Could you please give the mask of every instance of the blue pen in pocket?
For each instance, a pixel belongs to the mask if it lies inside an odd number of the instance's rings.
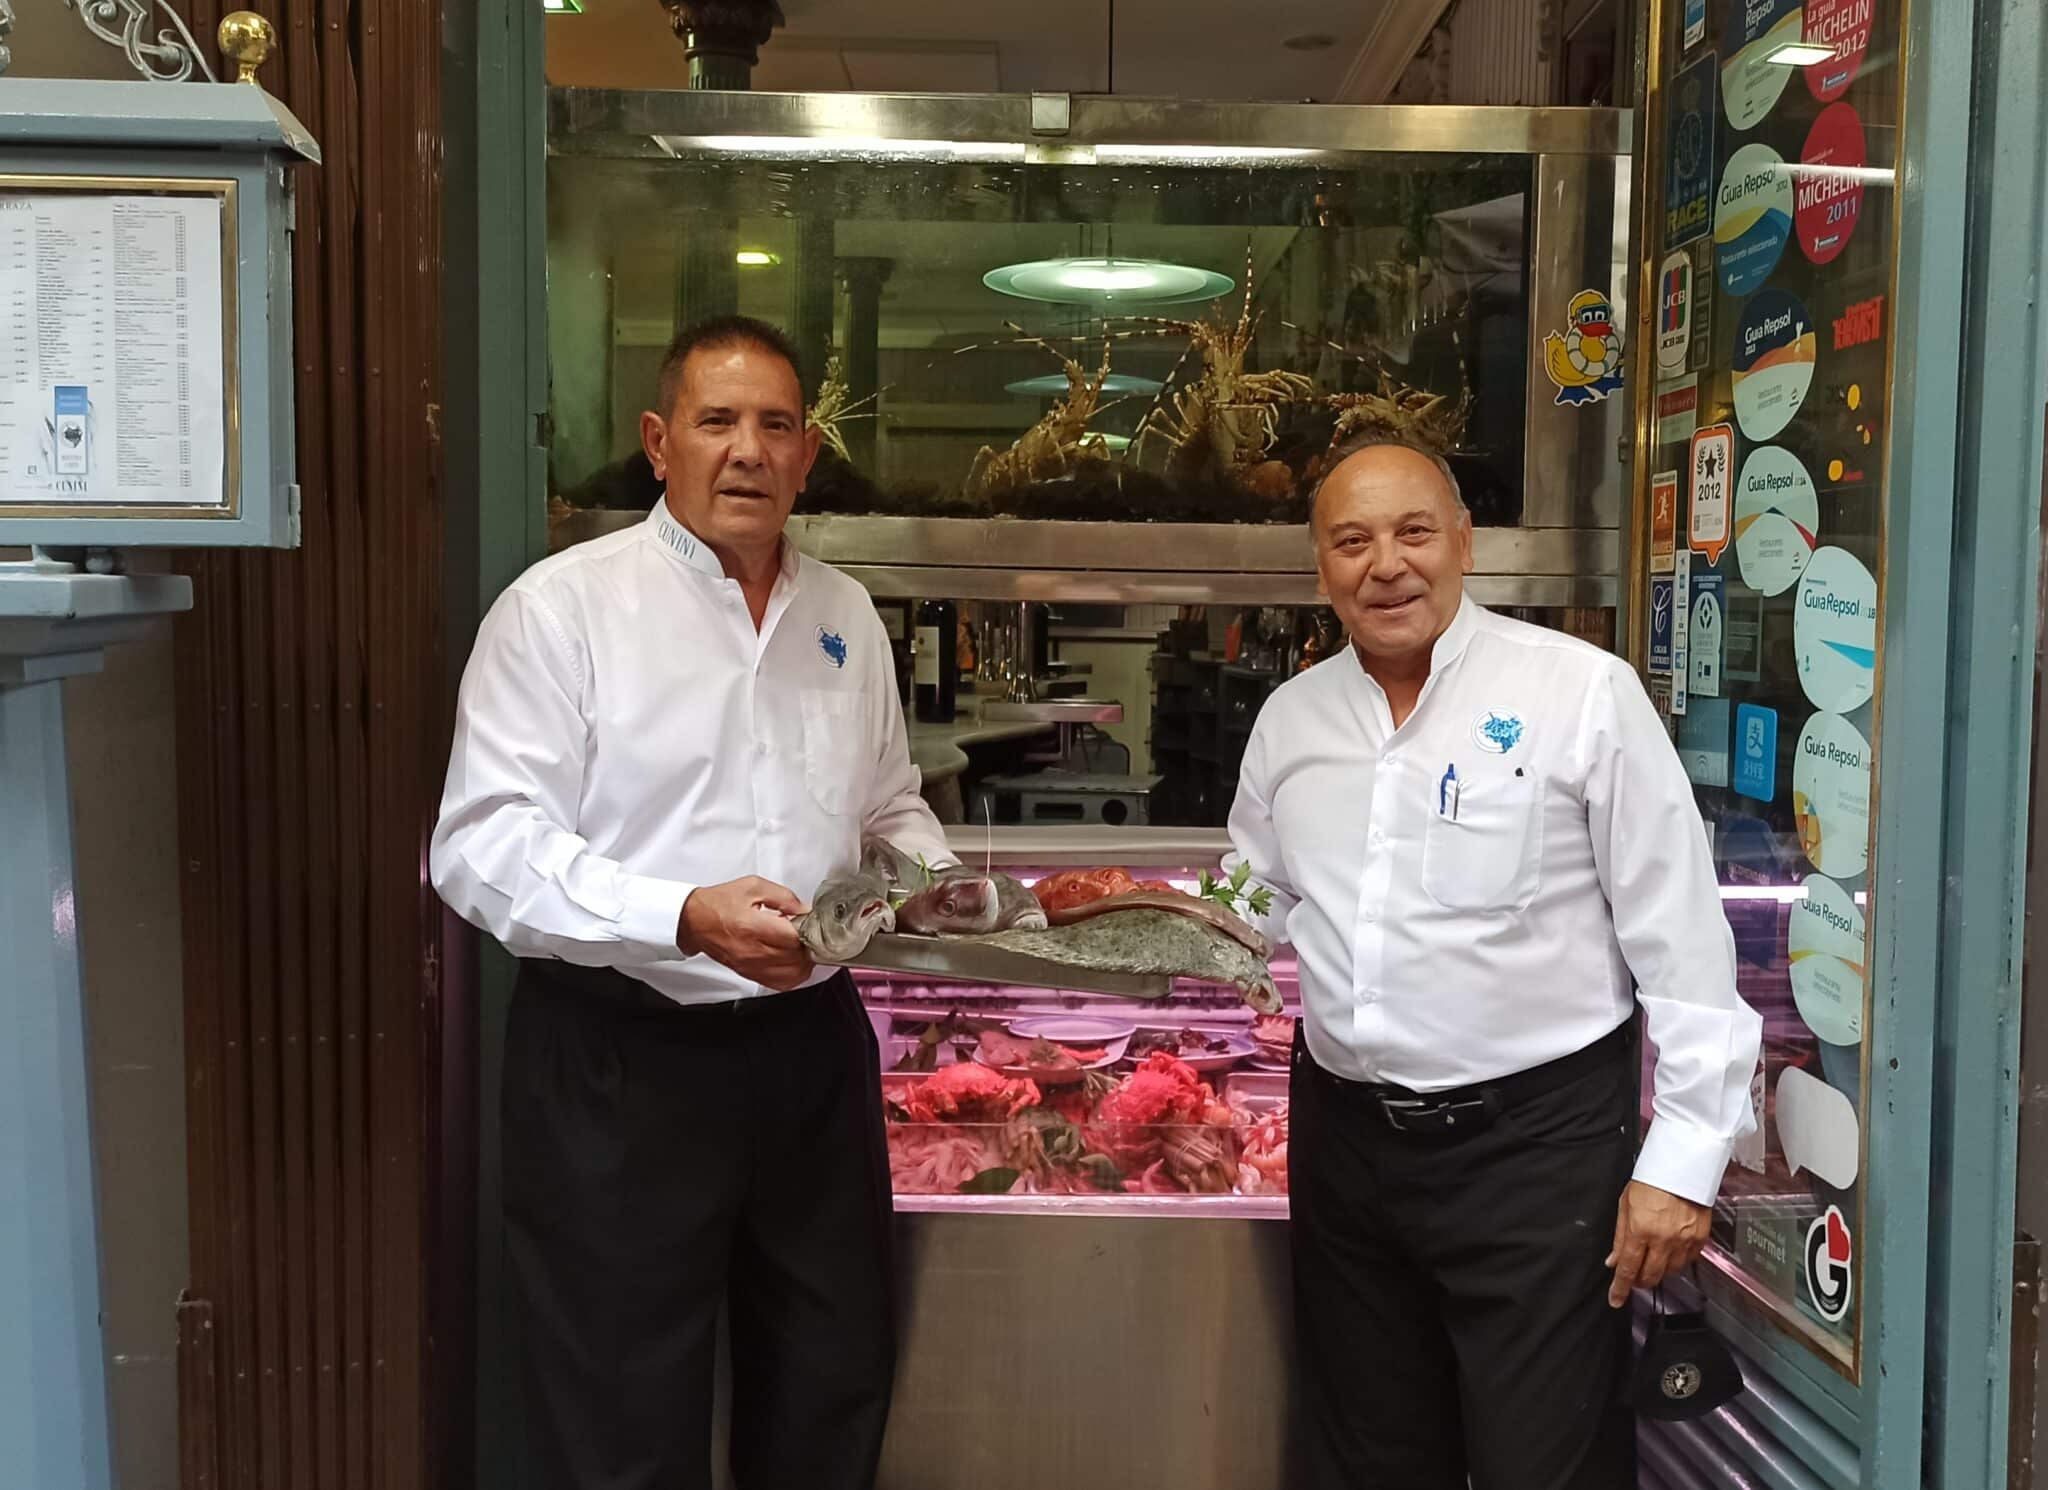
[[[1439,815],[1455,821],[1457,817],[1457,798],[1459,787],[1455,764],[1450,763],[1439,783]]]

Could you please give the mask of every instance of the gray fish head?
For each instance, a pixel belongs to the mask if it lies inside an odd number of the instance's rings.
[[[866,872],[833,876],[818,888],[809,913],[799,921],[799,937],[814,959],[828,963],[840,963],[860,954],[877,933],[894,930],[897,921],[890,904],[888,886],[879,876]]]
[[[898,906],[898,924],[908,931],[926,934],[977,934],[994,930],[998,916],[998,892],[995,883],[985,876],[961,874],[944,877]]]

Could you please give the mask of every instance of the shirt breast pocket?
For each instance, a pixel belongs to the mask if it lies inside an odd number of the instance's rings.
[[[804,779],[808,791],[822,811],[835,816],[857,812],[872,775],[871,703],[866,694],[847,690],[806,690],[802,692]]]
[[[1519,910],[1530,904],[1536,888],[1542,843],[1542,793],[1538,779],[1522,773],[1465,783],[1458,796],[1455,817],[1432,811],[1424,837],[1423,887],[1436,903],[1452,910]]]

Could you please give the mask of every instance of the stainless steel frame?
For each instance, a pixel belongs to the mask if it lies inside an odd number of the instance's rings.
[[[1584,287],[1604,289],[1627,325],[1629,112],[1609,110],[1259,104],[1040,95],[783,94],[677,90],[640,92],[562,88],[548,94],[551,153],[640,158],[924,155],[1025,163],[1106,164],[1145,159],[1259,164],[1366,155],[1534,155],[1530,221],[1530,315],[1522,526],[1478,532],[1471,592],[1484,604],[1540,607],[1601,607],[1618,605],[1627,426],[1625,401],[1560,408],[1539,364],[1544,333],[1563,329],[1568,299]],[[821,516],[795,519],[790,530],[803,551],[845,569],[878,596],[1164,604],[1313,604],[1318,597],[1306,535],[1297,527]],[[583,511],[554,525],[550,546],[557,549],[637,520],[637,514]]]
[[[1499,154],[1628,157],[1631,126],[1630,111],[1594,109],[1244,103],[1087,96],[723,92],[679,90],[638,91],[556,88],[549,92],[548,123],[551,153],[676,155],[702,140],[723,137],[722,154],[735,154],[732,138],[758,142],[752,153],[776,155],[791,141],[844,139],[852,152],[874,140],[1056,147],[1049,160],[1086,162],[1092,157],[1074,152],[1194,145],[1243,150],[1248,158],[1270,149],[1336,153]],[[625,142],[640,136],[645,148]]]
[[[1314,604],[1318,601],[1312,551],[1306,530],[1292,525],[1165,524],[797,515],[787,530],[802,552],[845,570],[881,598],[947,597],[991,601],[1031,600],[1135,604]],[[1475,531],[1475,571],[1466,586],[1483,605],[1596,608],[1616,604],[1621,551],[1616,527],[1484,528]],[[637,523],[643,514],[619,510],[587,510],[570,514],[555,526],[549,545],[556,550]]]

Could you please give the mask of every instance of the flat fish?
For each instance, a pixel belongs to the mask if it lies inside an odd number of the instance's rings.
[[[1190,918],[1210,926],[1239,943],[1262,960],[1270,956],[1272,946],[1264,936],[1228,909],[1211,901],[1175,892],[1138,891],[1119,894],[1047,912],[1048,923],[1056,927],[1076,924],[1107,915],[1142,909],[1169,913]]]
[[[1278,1013],[1283,1004],[1263,955],[1207,919],[1168,909],[1139,906],[1044,930],[997,932],[970,940],[1078,969],[1193,979],[1236,987],[1250,1007],[1263,1013]]]

